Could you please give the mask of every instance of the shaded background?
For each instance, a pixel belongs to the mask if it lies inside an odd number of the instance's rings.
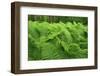
[[[79,22],[85,25],[87,25],[88,21],[88,18],[86,17],[79,17],[75,16],[77,17],[73,16],[48,16],[44,15],[46,16],[42,15],[28,15],[28,19],[34,21],[41,21],[39,22],[45,21],[51,23],[55,23],[53,22],[58,23],[60,21],[64,23],[69,22]]]

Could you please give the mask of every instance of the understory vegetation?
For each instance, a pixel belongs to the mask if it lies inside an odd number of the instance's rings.
[[[88,56],[88,31],[87,18],[85,17],[71,17],[55,16],[35,16],[29,15],[28,20],[28,60],[45,60],[62,59],[72,59],[83,58],[87,58]]]

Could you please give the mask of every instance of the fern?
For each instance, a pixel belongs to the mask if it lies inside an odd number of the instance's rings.
[[[49,21],[48,23],[48,18],[50,17],[43,17],[43,19],[46,21],[36,21],[30,20],[31,18],[31,16],[28,22],[28,60],[43,60],[60,59],[64,59],[81,58],[87,58],[88,56],[88,46],[86,45],[88,45],[87,41],[88,43],[88,38],[87,33],[88,29],[86,25],[82,25],[84,24],[76,21],[70,22],[65,22],[61,21],[57,22]],[[57,21],[59,19],[57,19],[54,17]],[[40,18],[41,20],[41,17],[39,17]]]

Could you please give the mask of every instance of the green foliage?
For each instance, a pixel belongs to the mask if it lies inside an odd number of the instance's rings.
[[[52,43],[46,43],[44,44],[43,44],[41,48],[42,52],[41,54],[41,58],[45,60],[46,59],[61,59],[63,57],[60,55],[63,55],[59,53],[59,49],[55,47]]]
[[[36,21],[30,20],[31,18],[29,19],[28,24],[28,59],[31,60],[42,60],[59,59],[64,59],[81,58],[87,58],[88,56],[88,46],[87,39],[88,41],[87,36],[88,38],[87,33],[87,25],[83,25],[83,24],[84,23],[75,21],[71,22],[72,21],[63,22],[61,21],[57,22],[55,21],[58,20],[54,17],[56,20],[54,20],[55,22],[51,21],[52,22],[46,22],[48,21],[47,19],[49,18],[43,17],[45,20],[46,21]],[[41,18],[42,18],[42,17],[38,17]]]
[[[86,25],[88,23],[87,18],[88,17],[80,17],[76,16],[78,17],[72,16],[49,16],[35,15],[29,15],[28,18],[28,20],[34,21],[38,21],[41,22],[45,21],[49,23],[55,23],[53,22],[57,23],[60,22],[60,21],[64,23],[69,22],[78,22],[82,23]]]
[[[69,47],[68,52],[69,58],[76,58],[80,57],[80,50],[81,50],[78,44],[74,43],[70,44]]]

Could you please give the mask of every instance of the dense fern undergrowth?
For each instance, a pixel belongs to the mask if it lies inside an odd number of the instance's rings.
[[[28,20],[28,60],[46,60],[63,59],[72,59],[87,58],[88,56],[88,29],[86,24],[84,25],[83,23],[79,22],[74,22],[76,21],[70,22],[69,21],[64,23],[65,22],[59,21],[60,22],[55,22],[51,23],[46,21],[40,21],[42,22],[36,21]]]

